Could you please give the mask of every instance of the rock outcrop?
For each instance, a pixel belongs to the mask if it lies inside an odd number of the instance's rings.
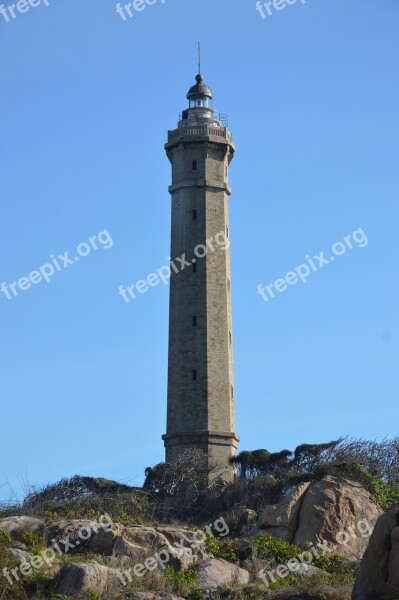
[[[302,506],[304,496],[311,483],[303,483],[288,491],[279,503],[275,505],[269,505],[262,512],[257,526],[262,529],[266,529],[268,533],[289,542],[293,542],[298,525],[299,517]]]
[[[139,526],[128,526],[117,525],[111,531],[94,533],[88,544],[90,551],[105,554],[111,559],[115,559],[122,568],[135,567],[140,563],[147,564],[145,560],[159,561],[158,566],[170,565],[176,570],[196,567],[199,586],[204,589],[214,590],[220,586],[233,584],[240,585],[248,583],[250,576],[249,572],[224,560],[212,557],[205,553],[205,544],[194,532],[171,527],[150,528]],[[58,578],[57,592],[61,594],[88,594],[94,592],[105,593],[125,580],[128,581],[132,573],[132,568],[124,571],[119,568],[112,568],[93,562],[87,563],[71,563],[62,568]],[[81,521],[53,523],[50,531],[58,537],[69,535],[71,540],[78,541],[79,534],[77,532],[80,525],[88,526]],[[112,533],[113,537],[104,534]]]
[[[14,564],[16,573],[33,573],[38,569],[43,571],[43,581],[56,593],[80,599],[94,593],[106,598],[115,598],[138,578],[145,577],[149,572],[160,569],[156,578],[169,566],[175,571],[196,570],[197,577],[193,590],[212,593],[219,588],[234,588],[248,584],[258,576],[260,567],[268,569],[269,558],[260,559],[250,536],[242,536],[253,528],[256,512],[241,507],[234,514],[240,523],[241,538],[234,540],[233,563],[209,554],[203,538],[213,534],[210,525],[197,533],[186,528],[163,525],[145,526],[137,524],[127,525],[115,523],[106,515],[97,520],[81,519],[63,519],[47,524],[42,520],[29,517],[9,517],[0,520],[0,528],[10,533],[13,539],[12,545],[9,536],[3,536],[6,543],[3,548],[10,557],[10,565]],[[256,529],[302,546],[307,542],[324,547],[355,561],[361,558],[377,519],[382,512],[373,497],[360,484],[346,479],[327,476],[316,484],[304,483],[290,489],[280,502],[266,507],[261,513]],[[399,600],[399,507],[380,518],[356,584],[353,600]],[[302,564],[295,573],[298,579],[311,576],[322,577],[326,574],[312,565]],[[169,594],[156,592],[134,593],[141,600],[179,600]],[[40,551],[31,543],[35,536],[24,536],[26,532],[38,533],[44,545]],[[226,540],[229,529],[225,522],[226,528],[220,532],[220,540]],[[62,553],[72,555],[67,562],[59,557]],[[180,590],[178,575],[172,589]],[[216,525],[224,520],[215,521],[216,531],[221,531]],[[214,550],[217,555],[219,548],[216,544]],[[12,577],[10,569],[5,577]],[[151,576],[145,579],[151,583]],[[272,563],[277,574],[276,564]]]
[[[103,525],[87,520],[63,520],[51,524],[47,529],[47,541],[57,544],[62,551],[66,551],[71,553],[85,549],[102,556],[117,559],[122,568],[132,566],[138,563],[143,563],[146,559],[161,551],[164,557],[169,556],[168,564],[179,570],[197,564],[206,557],[205,550],[206,546],[204,542],[195,532],[180,528],[163,526],[154,528],[137,525],[126,526],[119,524],[108,523]]]
[[[365,552],[372,531],[378,518],[382,514],[382,510],[373,497],[361,484],[348,479],[326,476],[320,481],[311,485],[307,483],[299,485],[289,491],[278,504],[266,507],[262,513],[258,524],[259,528],[272,535],[302,546],[307,542],[315,545],[320,544],[328,544],[329,549],[351,560],[360,560]]]
[[[399,600],[399,505],[396,505],[379,518],[373,532],[366,552],[363,558],[353,591],[352,600]]]
[[[11,534],[14,539],[18,541],[22,541],[23,536],[27,531],[42,534],[44,530],[44,521],[40,519],[35,518],[26,516],[13,516],[0,519],[0,529],[4,530]]]
[[[82,594],[97,593],[101,594],[107,591],[110,585],[117,582],[117,570],[109,568],[93,562],[89,563],[72,563],[67,565],[62,568],[59,577],[59,581],[56,590],[59,594]]]
[[[214,590],[221,586],[232,584],[240,586],[249,582],[250,575],[249,572],[226,561],[216,558],[209,558],[197,567],[198,582],[201,588],[205,590]]]

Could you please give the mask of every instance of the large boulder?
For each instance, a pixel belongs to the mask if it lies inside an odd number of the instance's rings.
[[[186,548],[178,548],[169,546],[168,548],[164,548],[164,551],[168,552],[169,558],[167,565],[173,567],[177,571],[184,570],[202,562],[210,556],[202,552],[200,553],[195,553],[192,549]]]
[[[124,529],[124,525],[117,525],[113,527],[105,529],[103,528],[95,532],[93,532],[88,542],[88,548],[92,553],[107,556],[113,555],[116,541],[121,538]]]
[[[153,528],[141,526],[125,527],[115,541],[112,555],[120,559],[124,555],[132,565],[138,561],[143,562],[143,558],[149,557],[162,550],[164,556],[169,555],[170,559],[170,565],[179,570],[200,562],[208,556],[205,553],[206,546],[202,539],[196,533],[191,531],[173,527],[159,527]]]
[[[194,533],[172,528],[159,528],[159,529],[137,525],[126,526],[110,522],[106,523],[82,519],[76,520],[71,519],[54,522],[47,528],[48,543],[56,543],[62,551],[71,552],[80,551],[83,545],[93,553],[111,557],[116,543],[120,547],[120,537],[131,546],[141,547],[147,555],[168,544],[168,541],[185,539],[185,545],[189,546],[188,540],[194,539]]]
[[[13,516],[0,519],[0,529],[4,530],[11,534],[15,540],[22,541],[23,535],[27,532],[33,532],[41,535],[44,530],[44,522],[43,520],[27,516]]]
[[[309,542],[315,546],[320,545],[351,560],[360,560],[365,552],[370,535],[378,518],[383,512],[372,495],[359,483],[347,479],[330,476],[326,476],[315,484],[302,484],[290,490],[278,504],[266,507],[261,515],[258,527],[271,535],[302,546]]]
[[[165,536],[169,544],[174,545],[182,545],[188,548],[193,547],[205,550],[206,544],[197,532],[174,527],[168,526],[160,526],[156,527],[156,531]]]
[[[299,523],[294,540],[295,544],[302,545],[309,541],[315,544],[322,544],[327,542],[331,549],[351,560],[360,560],[366,550],[371,533],[378,519],[383,512],[370,492],[357,482],[330,476],[326,476],[319,482],[310,487],[304,497],[299,518]]]
[[[399,600],[399,505],[395,505],[379,518],[373,532],[367,549],[362,561],[353,592],[352,600]]]
[[[288,491],[278,504],[268,506],[264,509],[259,518],[258,527],[266,530],[270,534],[283,539],[289,542],[293,541],[298,526],[298,522],[304,496],[311,483],[302,483]]]
[[[172,566],[177,570],[185,569],[204,560],[208,556],[205,552],[206,546],[204,542],[195,532],[173,527],[158,527],[154,528],[137,525],[126,526],[113,523],[101,526],[95,521],[83,520],[63,520],[51,524],[47,530],[48,543],[55,547],[55,543],[63,552],[71,553],[85,549],[109,559],[115,559],[121,567],[133,567],[138,563],[143,564],[147,558],[153,557],[157,553],[161,552],[162,559]]]
[[[120,534],[127,541],[131,544],[138,546],[140,546],[146,550],[147,554],[151,554],[160,548],[168,544],[166,536],[155,528],[147,527],[139,525],[135,525],[124,527]]]
[[[54,522],[47,526],[46,533],[48,545],[57,544],[61,551],[67,553],[79,551],[84,547],[88,547],[92,552],[107,555],[112,553],[112,549],[115,537],[121,532],[124,526],[120,525],[116,525],[111,521],[102,520],[102,521],[83,519],[66,519]]]
[[[117,570],[106,567],[94,562],[88,563],[72,563],[64,566],[59,575],[59,581],[56,590],[59,594],[82,594],[97,593],[101,594],[107,591],[110,587],[116,585],[118,580]]]
[[[142,563],[147,556],[147,552],[143,547],[129,542],[122,536],[117,536],[114,541],[111,553],[106,554],[116,559],[117,559],[121,566],[134,566],[137,562]]]
[[[221,586],[232,584],[239,585],[248,584],[250,576],[249,572],[224,560],[216,558],[209,558],[197,567],[197,581],[202,590],[213,590]]]

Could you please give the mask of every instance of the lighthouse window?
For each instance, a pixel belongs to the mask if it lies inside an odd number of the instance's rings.
[[[212,106],[211,99],[205,96],[202,96],[202,97],[194,99],[190,99],[189,104],[189,108],[202,107],[206,108],[210,108]]]
[[[192,165],[192,170],[195,171],[197,170],[197,160],[193,160]]]
[[[192,268],[193,266],[193,273],[197,273],[197,263],[193,263]]]
[[[197,381],[197,370],[193,370],[192,373],[192,379],[193,381]]]
[[[197,220],[197,211],[195,208],[192,212],[192,218],[193,220]]]
[[[192,319],[192,323],[193,327],[197,327],[197,316],[193,316]]]

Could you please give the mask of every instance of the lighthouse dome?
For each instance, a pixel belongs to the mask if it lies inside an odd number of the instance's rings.
[[[200,73],[196,77],[196,84],[191,87],[187,95],[187,99],[191,99],[197,96],[206,96],[212,99],[213,95],[211,89],[207,85],[203,83],[203,77]]]
[[[200,73],[196,77],[196,84],[190,88],[187,97],[190,103],[190,108],[199,107],[204,107],[208,108],[211,107],[211,102],[213,95],[211,89],[207,85],[203,83],[203,77]]]

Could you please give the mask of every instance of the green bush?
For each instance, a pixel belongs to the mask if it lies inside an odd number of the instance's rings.
[[[330,554],[323,556],[319,556],[313,555],[312,565],[324,571],[324,573],[314,576],[316,582],[319,582],[334,586],[340,585],[353,584],[357,573],[357,567],[351,567],[347,566],[345,559],[337,554]],[[291,544],[278,538],[275,538],[265,533],[260,533],[253,538],[253,543],[258,549],[260,559],[269,560],[272,564],[285,564],[292,559],[298,559],[304,550],[295,544]],[[279,578],[274,582],[270,582],[269,588],[274,590],[283,587],[287,587],[296,583],[297,579],[294,575],[283,578]],[[305,546],[310,550],[311,546],[308,542]]]
[[[289,576],[285,578],[279,578],[275,580],[277,581],[272,581],[268,584],[268,588],[271,590],[277,590],[282,588],[289,587],[298,583],[298,579],[293,576]]]
[[[265,533],[259,533],[251,540],[258,550],[260,558],[265,559],[270,559],[277,563],[283,564],[298,557],[302,551],[298,546],[289,543],[279,538],[277,538]]]
[[[29,552],[36,555],[44,548],[43,537],[36,533],[31,531],[28,531],[23,534],[22,538],[22,542],[26,545]]]
[[[171,567],[166,567],[165,572],[165,579],[167,585],[172,591],[184,596],[192,592],[195,585],[197,581],[197,573],[192,570],[185,570],[177,572]]]
[[[218,558],[228,561],[232,562],[236,562],[238,557],[234,549],[234,545],[232,540],[228,540],[224,541],[219,538],[208,538],[206,542],[207,551],[211,554]]]
[[[364,474],[369,481],[369,487],[370,491],[375,497],[383,509],[385,510],[389,509],[392,505],[399,503],[399,486],[394,483],[387,483],[376,478],[366,473]]]
[[[51,522],[60,520],[59,519],[59,514],[56,512],[49,511],[45,511],[44,517],[46,522]]]
[[[399,485],[393,481],[389,482],[383,480],[367,472],[365,468],[355,461],[343,461],[331,465],[336,472],[348,477],[351,477],[363,485],[376,499],[382,508],[386,510],[395,504],[399,503]]]
[[[132,515],[128,514],[126,511],[122,511],[118,516],[116,520],[119,523],[127,526],[132,524],[138,520],[134,519]]]
[[[2,529],[0,529],[0,546],[5,547],[11,546],[12,545],[13,539],[10,533]]]

